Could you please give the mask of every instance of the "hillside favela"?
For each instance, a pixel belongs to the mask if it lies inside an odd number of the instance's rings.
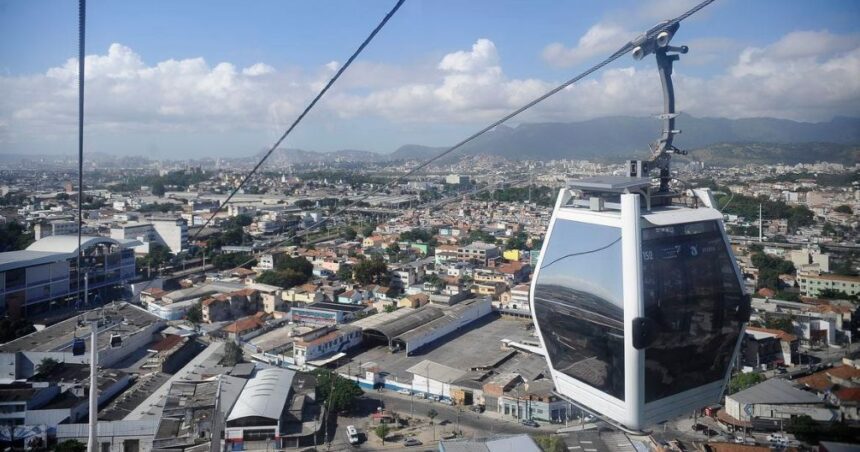
[[[658,452],[855,451],[860,448],[860,325],[860,4],[840,1],[673,1],[549,2],[391,0],[311,2],[0,0],[0,446],[5,451],[124,452],[225,451]]]

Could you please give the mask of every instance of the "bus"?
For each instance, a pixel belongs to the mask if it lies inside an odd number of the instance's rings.
[[[357,429],[352,425],[348,425],[346,428],[346,434],[348,442],[352,445],[357,445],[359,442],[359,437]]]

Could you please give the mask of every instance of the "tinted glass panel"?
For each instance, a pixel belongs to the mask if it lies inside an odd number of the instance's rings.
[[[646,316],[654,321],[657,330],[656,339],[645,349],[645,400],[649,402],[722,379],[727,371],[739,334],[740,324],[737,313],[743,294],[727,247],[716,221],[709,221],[665,227],[642,229],[643,284]]]
[[[554,228],[546,249],[534,293],[535,315],[554,369],[624,401],[624,366],[622,273],[620,229],[611,227],[559,220]]]

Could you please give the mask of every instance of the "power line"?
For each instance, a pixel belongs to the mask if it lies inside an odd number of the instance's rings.
[[[715,0],[704,0],[680,16],[660,23],[633,40],[625,44],[607,58],[574,77],[568,80],[510,113],[483,128],[461,141],[415,167],[406,173],[387,184],[373,190],[357,199],[354,203],[363,201],[387,188],[398,184],[431,164],[455,151],[489,131],[504,123],[595,72],[633,50],[637,45],[636,43],[655,38],[659,33],[668,29],[694,14]],[[309,231],[329,221],[333,218],[345,212],[349,208],[349,204],[306,228],[300,233],[293,234],[276,245],[263,251],[266,252],[274,250],[293,239],[305,235]],[[252,258],[238,267],[249,264],[256,259]]]
[[[394,6],[358,47],[344,64],[340,67],[336,73],[289,127],[270,148],[248,174],[244,177],[240,183],[230,194],[226,199],[212,214],[195,234],[192,238],[192,241],[196,239],[203,230],[222,209],[255,173],[286,138],[297,126],[347,69],[399,9],[406,0],[398,0]]]

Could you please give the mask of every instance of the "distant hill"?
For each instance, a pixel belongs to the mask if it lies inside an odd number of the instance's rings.
[[[825,161],[837,163],[852,164],[860,162],[860,145],[856,145],[828,143],[792,143],[788,144],[772,143],[719,143],[702,148],[690,150],[690,154],[682,158],[688,160],[697,160],[720,166],[738,166],[746,164],[770,164],[783,163],[787,164],[810,163]]]
[[[530,159],[545,160],[566,158],[581,159],[603,159],[616,156],[630,157],[647,155],[648,144],[654,141],[661,131],[661,121],[652,118],[616,116],[569,123],[526,123],[513,127],[501,126],[462,148],[462,154],[493,154],[516,160]],[[732,119],[716,118],[698,118],[683,114],[677,118],[677,127],[683,131],[674,142],[681,149],[705,148],[720,143],[767,143],[775,145],[757,147],[758,157],[770,163],[780,161],[787,157],[806,158],[801,148],[796,146],[801,143],[817,143],[817,149],[822,149],[822,143],[845,145],[860,144],[860,118],[838,118],[822,123],[808,123],[769,118]],[[391,159],[406,159],[432,155],[433,148],[407,144],[390,155]],[[856,154],[840,152],[834,156],[856,158]],[[816,154],[829,159],[828,153],[823,151]],[[702,158],[714,157],[714,152],[708,152]],[[700,159],[698,154],[693,158]]]

